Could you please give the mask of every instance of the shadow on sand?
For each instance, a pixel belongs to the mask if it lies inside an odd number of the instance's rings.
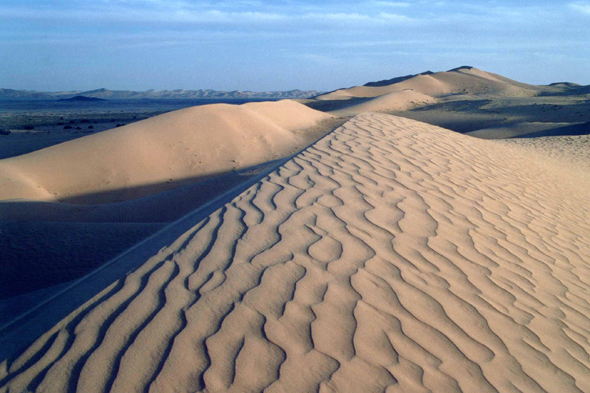
[[[517,136],[513,138],[534,138],[539,137],[562,136],[571,136],[590,135],[590,122],[578,124],[545,130]]]
[[[76,279],[83,276],[159,230],[229,191],[277,166],[280,161],[273,161],[197,183],[130,201],[98,205],[79,205],[69,204],[70,200],[59,203],[54,202],[16,201],[0,202],[0,296],[0,300],[34,291]],[[101,198],[106,195],[102,194],[75,197],[74,201],[78,202],[86,197],[90,199]],[[145,187],[149,189],[160,189],[158,184]],[[126,190],[115,190],[115,194]]]

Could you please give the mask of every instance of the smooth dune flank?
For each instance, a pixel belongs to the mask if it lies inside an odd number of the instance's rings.
[[[345,100],[354,97],[376,97],[393,92],[407,90],[413,90],[419,93],[434,97],[451,94],[491,94],[498,96],[526,97],[536,95],[541,88],[537,86],[524,84],[495,74],[483,71],[473,67],[462,67],[446,72],[439,72],[426,75],[418,75],[402,81],[383,86],[358,86],[339,90],[315,97],[320,100]]]
[[[430,96],[411,90],[404,90],[402,91],[396,91],[382,95],[364,102],[338,110],[332,111],[329,113],[335,116],[353,116],[360,113],[375,111],[405,111],[422,105],[435,103],[436,99]]]
[[[551,171],[529,147],[473,138],[419,122],[383,114],[367,113],[357,116],[227,203],[134,271],[114,283],[56,325],[24,351],[0,364],[0,392],[83,392],[413,392],[590,392],[590,186],[587,178],[566,166]]]
[[[304,100],[308,105],[325,111],[335,116],[353,116],[367,111],[376,112],[407,112],[419,108],[426,109],[454,102],[469,101],[484,97],[491,98],[495,100],[518,98],[522,99],[554,94],[562,94],[569,88],[562,86],[538,86],[521,83],[499,75],[480,70],[473,67],[466,66],[443,72],[430,72],[378,82],[371,82],[364,85],[341,89],[317,96],[312,99]]]
[[[0,200],[27,199],[87,204],[119,202],[169,190],[176,187],[234,170],[241,169],[295,153],[318,138],[316,134],[299,131],[311,128],[332,116],[311,109],[293,101],[286,100],[277,102],[250,103],[242,105],[217,104],[190,108],[168,113],[118,128],[53,146],[22,156],[0,160]]]

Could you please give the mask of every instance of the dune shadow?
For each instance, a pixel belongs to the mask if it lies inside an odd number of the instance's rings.
[[[182,187],[124,202],[88,206],[71,204],[66,200],[60,203],[52,202],[16,201],[0,202],[0,296],[0,300],[45,288],[81,277],[161,229],[166,225],[179,219],[245,182],[276,166],[277,162],[273,161],[238,171],[229,173],[200,182],[190,183],[191,179],[185,180],[188,184]],[[103,199],[111,196],[109,192],[75,197],[74,201]],[[142,192],[159,189],[160,184],[140,188]],[[115,190],[115,195],[128,190]]]
[[[167,180],[148,184],[125,187],[105,191],[91,192],[75,195],[62,196],[57,201],[61,203],[77,205],[101,205],[121,203],[137,200],[147,197],[164,193],[188,186],[200,184],[204,187],[210,187],[214,183],[221,184],[218,178],[222,178],[227,181],[241,176],[242,171],[236,170],[234,171],[222,171],[200,176],[176,179],[171,178]]]
[[[137,228],[150,228],[156,232],[126,249],[114,257],[100,262],[94,269],[90,268],[85,274],[81,272],[72,280],[63,280],[63,285],[50,287],[43,282],[49,293],[56,293],[52,288],[57,288],[58,293],[48,298],[41,298],[37,304],[38,296],[29,301],[22,302],[12,293],[8,299],[0,301],[0,313],[10,307],[10,315],[0,315],[0,357],[5,358],[17,352],[45,331],[107,286],[118,282],[109,292],[118,291],[123,282],[122,277],[168,246],[223,205],[230,202],[238,195],[274,171],[292,157],[288,157],[241,171],[246,179],[170,224],[139,224]],[[19,265],[16,269],[25,277],[32,267]],[[34,267],[50,268],[52,264],[37,260]],[[179,248],[183,248],[191,240],[190,236]],[[94,224],[107,229],[110,224]],[[20,323],[24,317],[27,322],[23,328]],[[22,296],[25,298],[44,291],[32,293]],[[110,235],[115,238],[119,237],[116,232]],[[55,236],[59,236],[59,232],[54,230]],[[31,223],[18,223],[26,226]],[[40,272],[35,272],[37,276],[41,277]],[[159,230],[155,226],[159,226],[163,229]],[[137,224],[128,224],[133,227]]]
[[[57,202],[22,200],[0,201],[0,221],[42,221],[65,222],[161,223],[174,221],[212,199],[238,185],[265,170],[276,165],[277,160],[236,171],[222,174],[205,180],[200,177],[184,179],[174,182],[163,182],[142,186],[80,195],[64,198]],[[151,193],[152,194],[129,200],[118,201],[123,196],[141,195]],[[111,203],[87,203],[90,202],[104,202],[109,200],[117,201]]]
[[[387,113],[398,116],[412,119],[458,132],[463,133],[504,126],[508,124],[519,123],[532,123],[536,122],[547,123],[577,123],[590,121],[590,103],[586,101],[580,102],[574,102],[565,97],[561,102],[547,103],[534,98],[526,97],[524,98],[507,98],[503,105],[489,107],[485,106],[496,101],[487,99],[467,100],[443,102],[425,106],[408,111],[392,111]],[[558,132],[576,132],[571,135],[580,135],[581,130],[572,129]],[[548,135],[535,135],[539,136],[550,136]]]
[[[353,98],[342,100],[319,100],[310,102],[306,102],[305,105],[311,108],[319,111],[328,112],[343,109],[363,103],[371,100],[377,97],[351,97]]]
[[[45,288],[78,278],[119,254],[131,246],[162,228],[164,224],[86,223],[20,222],[9,221],[0,223],[0,288],[0,300],[10,297]]]
[[[540,131],[530,133],[516,136],[511,138],[535,138],[540,137],[563,136],[573,136],[590,135],[590,122],[586,122],[588,123],[577,124],[561,127]]]

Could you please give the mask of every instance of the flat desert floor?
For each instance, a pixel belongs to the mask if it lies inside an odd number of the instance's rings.
[[[538,147],[477,139],[420,122],[385,114],[365,113],[355,117],[210,214],[182,236],[65,317],[24,350],[0,364],[0,391],[161,392],[185,391],[352,392],[590,392],[590,264],[590,183],[585,171],[567,160],[560,166],[546,165],[548,157]]]

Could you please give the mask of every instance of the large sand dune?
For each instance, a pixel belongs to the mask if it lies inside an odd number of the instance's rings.
[[[238,106],[223,104],[195,107],[168,113],[118,128],[46,148],[26,155],[0,160],[0,200],[15,199],[29,199],[88,204],[119,202],[161,192],[223,173],[244,168],[289,155],[310,144],[320,136],[316,133],[300,131],[311,128],[332,116],[311,109],[293,101],[286,100],[278,102],[251,103]]]
[[[545,165],[543,154],[532,154],[528,146],[481,140],[411,120],[380,114],[359,115],[226,204],[125,277],[119,279],[53,327],[21,353],[0,363],[0,392],[38,391],[43,392],[230,392],[589,392],[590,386],[590,187],[588,177],[566,166]]]
[[[268,169],[274,158],[290,155],[313,142],[335,127],[330,116],[291,101],[242,104],[240,105],[210,105],[177,111],[21,156],[0,161],[0,201],[0,265],[0,300],[80,278],[170,222],[177,220],[228,190]],[[226,172],[225,176],[213,176]]]
[[[445,72],[433,73],[429,72],[412,76],[396,78],[387,81],[373,82],[360,86],[336,90],[332,92],[320,95],[312,99],[302,101],[311,107],[322,110],[337,116],[351,116],[368,111],[395,113],[408,113],[415,108],[432,109],[436,107],[435,103],[445,104],[461,102],[467,102],[488,99],[531,99],[543,96],[562,96],[573,92],[582,93],[581,88],[576,88],[568,85],[560,84],[549,86],[538,86],[521,83],[499,75],[483,71],[476,68],[464,66]],[[484,113],[484,118],[488,120],[496,112]],[[437,113],[434,123],[428,123],[435,124],[440,117]]]
[[[370,83],[346,89],[340,89],[302,102],[311,107],[341,117],[353,116],[366,111],[382,112],[408,118],[486,139],[572,135],[582,135],[590,133],[590,112],[589,87],[568,83],[557,83],[546,86],[521,83],[502,76],[470,67],[461,67],[445,72],[429,72]]]
[[[316,99],[323,100],[345,100],[355,97],[376,97],[390,93],[409,89],[430,96],[436,97],[451,94],[492,94],[496,96],[533,96],[539,93],[540,87],[517,82],[501,76],[483,71],[472,67],[462,67],[445,72],[439,72],[426,75],[421,74],[394,84],[382,86],[357,86],[350,88],[337,90],[323,95],[317,96]]]

